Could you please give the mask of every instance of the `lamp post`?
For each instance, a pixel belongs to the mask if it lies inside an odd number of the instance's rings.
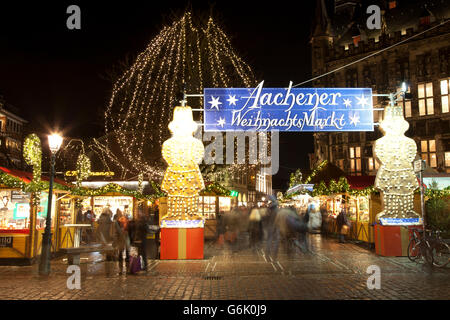
[[[55,159],[56,153],[59,149],[62,143],[63,138],[57,134],[53,134],[48,136],[48,140],[51,153],[51,169],[49,187],[48,200],[48,204],[46,220],[46,225],[42,241],[41,258],[39,268],[39,273],[42,275],[48,275],[50,272],[50,266],[51,244],[51,215],[52,201],[53,183],[55,172]]]

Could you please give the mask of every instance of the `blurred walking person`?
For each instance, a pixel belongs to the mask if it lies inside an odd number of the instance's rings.
[[[237,205],[235,208],[233,208],[230,212],[225,215],[225,226],[226,230],[224,238],[225,240],[230,246],[233,252],[237,252],[237,236],[239,229],[239,220],[240,218],[239,213]]]
[[[336,220],[339,243],[345,243],[345,236],[349,230],[350,224],[347,217],[347,204],[345,200],[344,199],[341,203],[341,211],[337,217]]]
[[[106,245],[111,242],[111,228],[112,224],[111,217],[108,212],[106,207],[104,208],[98,220],[97,237],[98,240],[101,244]]]
[[[216,243],[218,247],[222,249],[224,246],[224,241],[226,229],[225,216],[225,215],[224,211],[220,211],[217,216],[217,223],[216,227],[217,237]]]
[[[266,220],[267,241],[266,244],[266,254],[269,258],[276,257],[278,252],[278,248],[280,239],[279,231],[278,227],[275,222],[277,216],[278,206],[278,202],[274,196],[269,196],[269,201]]]
[[[125,251],[126,256],[125,261],[126,265],[126,269],[128,269],[129,257],[129,245],[128,240],[127,231],[123,225],[118,221],[123,217],[120,212],[114,216],[113,225],[113,246],[116,250],[116,254],[118,255],[118,258],[120,273],[123,273],[123,256]]]
[[[238,222],[239,222],[238,227],[239,225],[237,236],[237,244],[238,250],[240,250],[248,247],[249,243],[249,210],[245,207],[247,206],[240,206],[238,211],[239,215]]]
[[[143,213],[140,213],[135,225],[136,229],[136,235],[137,243],[139,243],[138,250],[138,254],[142,257],[143,263],[142,270],[146,272],[148,271],[148,253],[150,246],[149,235],[157,232],[151,229],[153,224],[150,217],[149,217]]]
[[[262,225],[261,216],[257,207],[253,207],[250,213],[249,220],[249,227],[248,227],[250,239],[250,246],[253,250],[257,250],[262,239],[263,234],[263,230]]]

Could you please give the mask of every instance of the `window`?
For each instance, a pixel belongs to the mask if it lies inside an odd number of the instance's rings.
[[[445,167],[450,167],[450,152],[445,152]]]
[[[403,95],[399,95],[398,101],[398,105],[403,106],[404,112],[404,116],[406,117],[410,117],[412,116],[411,107],[411,100],[409,99],[404,99]],[[408,86],[408,90],[407,93],[410,93],[410,89]],[[397,91],[400,91],[401,89],[402,88],[397,88]]]
[[[346,85],[346,87],[350,88],[354,88],[358,86],[358,73],[357,69],[348,69],[345,75]]]
[[[369,159],[368,157],[368,169],[369,171],[373,171],[374,169],[374,160],[371,156]]]
[[[342,159],[338,160],[338,166],[341,170],[345,171],[344,165],[344,161],[345,160]]]
[[[353,173],[361,172],[361,148],[359,147],[351,147],[349,148],[350,156],[350,171]]]
[[[430,115],[434,114],[433,95],[433,87],[432,82],[427,82],[429,83],[419,84],[418,87],[419,109],[419,112],[420,116],[429,115]]]
[[[449,92],[450,78],[448,78],[440,81],[441,101],[441,107],[442,113],[446,113],[449,112]]]
[[[427,164],[431,167],[437,167],[436,149],[436,145],[435,140],[421,140],[421,149],[422,159],[426,161]]]

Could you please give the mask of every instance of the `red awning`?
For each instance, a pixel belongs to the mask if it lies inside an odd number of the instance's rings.
[[[0,167],[0,170],[10,175],[20,179],[26,183],[30,183],[31,182],[33,178],[33,174],[32,173],[19,170]],[[63,180],[56,178],[55,177],[54,182],[71,188],[74,186],[70,184],[69,184]],[[49,177],[45,176],[41,176],[41,180],[46,181],[50,181]]]
[[[375,180],[375,176],[346,176],[346,178],[349,184],[351,189],[357,189],[361,190],[374,185]]]

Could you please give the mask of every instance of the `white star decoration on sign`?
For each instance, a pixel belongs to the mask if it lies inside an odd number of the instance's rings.
[[[347,107],[351,107],[351,100],[349,99],[344,99],[344,105]]]
[[[364,98],[364,94],[362,94],[361,97],[356,97],[357,100],[358,98],[358,100],[357,104],[362,105],[363,108],[367,103],[368,105],[368,100],[365,96]]]
[[[226,100],[228,101],[230,106],[232,105],[236,106],[236,101],[237,103],[238,99],[236,99],[236,95],[229,95],[229,99]]]
[[[211,104],[211,109],[216,108],[218,111],[219,109],[219,104],[223,104],[219,101],[219,97],[215,98],[212,95],[211,98],[212,100],[208,102]]]
[[[220,117],[220,119],[218,121],[217,125],[219,125],[223,128],[225,123],[225,119]]]
[[[353,116],[353,117],[350,115],[349,114],[350,124],[353,124],[356,128],[357,123],[360,122],[359,117],[359,116],[356,112]]]

